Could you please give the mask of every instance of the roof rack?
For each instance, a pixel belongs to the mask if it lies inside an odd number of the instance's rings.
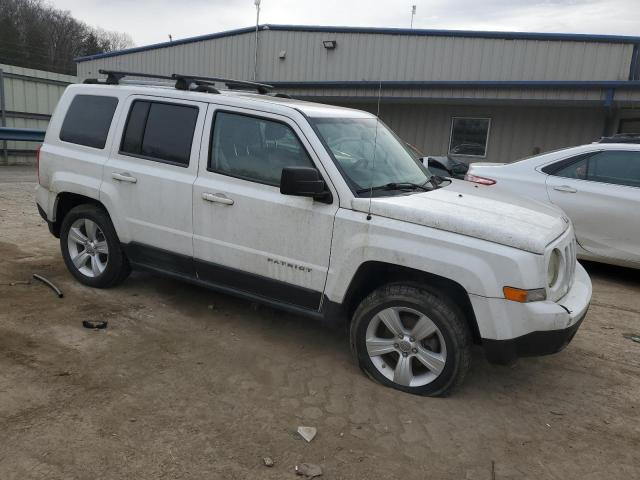
[[[640,133],[621,133],[619,134],[615,134],[611,136],[607,137],[603,137],[596,143],[621,143],[636,144],[640,144]]]
[[[270,85],[254,82],[217,77],[209,77],[180,74],[163,75],[99,69],[99,73],[107,76],[106,80],[103,82],[98,79],[86,79],[83,83],[92,84],[102,83],[110,85],[118,85],[122,79],[128,76],[167,80],[171,80],[175,81],[175,88],[181,90],[190,90],[194,86],[193,90],[214,93],[220,93],[215,87],[215,83],[224,83],[229,89],[256,90],[261,94],[268,94],[274,87]]]

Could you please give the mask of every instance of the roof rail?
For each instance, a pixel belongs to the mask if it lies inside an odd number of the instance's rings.
[[[86,79],[83,83],[92,84],[104,83],[109,85],[118,85],[122,79],[128,76],[157,79],[170,80],[175,80],[175,89],[184,90],[189,90],[195,84],[195,90],[213,93],[221,93],[214,87],[215,83],[224,83],[230,89],[255,89],[261,94],[266,94],[275,87],[262,83],[218,77],[208,77],[183,74],[178,74],[164,75],[99,69],[99,73],[108,76],[104,82],[97,79]]]
[[[193,76],[189,75],[173,74],[173,78],[183,77],[195,81],[217,82],[225,84],[229,89],[254,89],[258,91],[258,93],[265,94],[274,88],[272,85],[249,81],[240,80],[218,77]]]
[[[597,143],[619,143],[636,144],[640,144],[640,133],[622,133],[618,134],[615,134],[611,136],[606,137],[602,137]]]

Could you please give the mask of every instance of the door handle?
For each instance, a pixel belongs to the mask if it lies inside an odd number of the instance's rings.
[[[558,186],[554,186],[553,189],[557,191],[568,193],[576,193],[577,191],[578,190],[574,188],[567,185],[562,185]]]
[[[113,172],[112,174],[112,178],[117,181],[120,181],[132,183],[137,183],[137,179],[126,172],[121,173]]]
[[[211,193],[203,192],[202,195],[203,200],[210,202],[219,203],[226,205],[233,205],[235,201],[220,193]]]

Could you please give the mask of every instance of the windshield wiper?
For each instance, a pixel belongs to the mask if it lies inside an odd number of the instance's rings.
[[[440,184],[447,180],[446,178],[441,176],[435,175],[431,175],[427,181],[427,182],[432,184],[435,189],[439,188]]]
[[[427,180],[424,184],[418,184],[407,182],[393,182],[378,186],[367,188],[359,189],[356,193],[360,194],[365,193],[370,191],[391,190],[415,190],[420,189],[425,191],[429,191],[431,189],[424,185],[431,180]]]

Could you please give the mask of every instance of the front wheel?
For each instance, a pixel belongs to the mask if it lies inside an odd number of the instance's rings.
[[[98,288],[107,288],[116,285],[126,278],[130,272],[129,264],[121,249],[118,238],[110,218],[102,208],[92,205],[81,205],[72,209],[65,217],[61,225],[60,244],[63,258],[68,269],[78,281],[86,285]]]
[[[390,284],[376,290],[363,300],[355,312],[351,326],[351,346],[361,368],[373,379],[384,385],[414,394],[433,396],[446,396],[461,383],[470,366],[471,336],[464,317],[459,308],[443,293],[426,287],[398,284]]]

